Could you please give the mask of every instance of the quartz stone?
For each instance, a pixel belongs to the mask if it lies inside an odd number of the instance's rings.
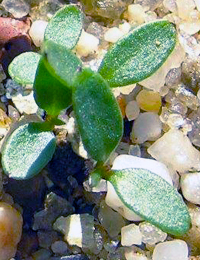
[[[102,202],[100,206],[100,208],[98,216],[99,220],[101,223],[101,224],[112,238],[116,237],[120,232],[122,227],[125,225],[125,221],[121,215],[113,210],[104,203],[106,202]]]
[[[142,241],[142,234],[139,227],[137,225],[133,224],[129,224],[129,225],[122,227],[121,232],[121,242],[122,246],[130,246],[134,244],[139,245],[141,245]]]
[[[148,140],[150,141],[154,141],[155,140],[161,135],[162,125],[158,115],[152,112],[146,112],[139,114],[139,115],[134,122],[133,127],[131,134],[131,138],[133,141],[134,142],[140,144]]]
[[[92,15],[96,15],[101,16],[106,18],[115,19],[120,17],[121,15],[125,10],[128,5],[132,3],[132,0],[81,0],[82,4],[84,5],[85,11],[87,14]]]
[[[147,222],[143,222],[139,224],[139,229],[141,233],[142,237],[142,242],[146,244],[153,245],[154,245],[159,242],[163,242],[167,237],[167,233],[164,232],[155,226]]]
[[[28,1],[22,0],[17,0],[13,1],[11,0],[2,0],[4,1],[0,4],[5,8],[5,10],[12,14],[15,18],[21,18],[25,16],[29,13],[30,9],[29,3],[26,2]]]
[[[46,199],[45,202],[45,209],[35,213],[34,218],[33,229],[36,230],[40,229],[51,230],[53,222],[55,221],[57,217],[63,214],[72,214],[74,210],[74,209],[70,203],[66,200],[52,192],[48,194]]]
[[[192,145],[189,139],[184,133],[179,130],[174,130],[172,129],[167,132],[152,145],[148,148],[148,153],[154,158],[159,161],[164,163],[166,165],[174,170],[179,172],[180,173],[184,173],[191,169],[196,169],[200,170],[200,152],[193,146]]]
[[[73,214],[67,217],[60,216],[53,225],[53,229],[57,230],[63,234],[64,236],[65,241],[70,245],[76,245],[79,247],[83,248],[83,250],[86,250],[94,247],[95,240],[94,239],[94,217],[88,214]]]
[[[153,252],[152,260],[176,260],[188,260],[188,247],[185,241],[176,239],[178,240],[168,241],[163,243],[159,243],[155,248]]]

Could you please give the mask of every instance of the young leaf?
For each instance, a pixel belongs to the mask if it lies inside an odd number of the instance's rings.
[[[101,163],[105,162],[108,158],[111,152],[115,149],[121,138],[123,129],[122,116],[118,105],[109,87],[102,77],[98,74],[89,69],[84,69],[77,77],[76,81],[74,82],[74,86],[72,93],[72,99],[73,107],[75,114],[78,126],[80,133],[84,146],[93,159]]]
[[[146,220],[151,223],[158,227],[165,232],[176,236],[182,235],[188,231],[190,227],[190,217],[188,212],[187,207],[184,203],[181,195],[177,192],[175,188],[166,181],[159,176],[155,174],[148,170],[139,168],[132,168],[134,169],[114,170],[106,179],[111,182],[116,192],[121,200],[127,207]]]
[[[66,5],[66,6],[62,8],[58,11],[56,13],[51,19],[46,28],[44,37],[44,41],[52,41],[69,49],[73,49],[75,46],[80,36],[82,29],[82,25],[83,15],[81,11],[79,10],[77,6],[73,5]]]
[[[47,62],[45,57],[41,57],[36,74],[35,80],[34,83],[34,94],[35,100],[38,106],[43,109],[50,115],[55,116],[59,114],[61,110],[66,108],[71,105],[71,89],[65,85],[64,85],[55,77],[50,73],[46,66]]]
[[[35,75],[37,68],[41,55],[37,53],[33,52],[26,52],[19,55],[15,58],[13,60],[10,64],[8,68],[9,75],[10,75],[13,80],[22,85],[32,84],[34,83]]]
[[[107,80],[111,87],[123,86],[135,83],[140,81],[150,76],[163,64],[174,48],[176,43],[176,30],[173,24],[172,24],[167,21],[163,20],[148,23],[138,27],[127,35],[118,41],[106,54],[99,68],[99,73]]]
[[[16,179],[27,179],[32,177],[39,173],[50,160],[52,157],[55,150],[56,143],[54,134],[49,131],[45,131],[42,127],[42,123],[29,123],[20,126],[10,135],[3,149],[2,154],[2,165],[5,173],[10,177]]]
[[[73,81],[80,68],[82,67],[82,64],[79,58],[69,50],[68,49],[53,42],[47,42],[44,47],[46,59],[47,61],[46,66],[52,75],[53,75],[65,85],[69,86],[73,86]]]

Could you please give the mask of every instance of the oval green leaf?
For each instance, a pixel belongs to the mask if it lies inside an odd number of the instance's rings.
[[[92,158],[101,163],[104,163],[108,158],[111,152],[115,149],[119,142],[122,136],[123,128],[123,123],[120,109],[108,85],[100,75],[96,73],[89,69],[85,69],[81,72],[80,72],[76,79],[72,93],[72,101],[74,112],[76,117],[77,123],[82,140],[85,148]]]
[[[47,68],[47,62],[45,57],[41,57],[36,74],[35,80],[34,83],[34,97],[37,104],[40,108],[44,109],[47,113],[48,114],[52,116],[58,116],[61,110],[66,108],[71,105],[71,88],[67,87],[67,86],[62,84],[58,79],[51,74]]]
[[[66,5],[66,6],[57,11],[56,13],[51,19],[46,28],[44,37],[44,41],[52,41],[69,49],[73,49],[75,46],[80,36],[82,30],[83,16],[82,12],[80,11],[76,5]]]
[[[173,24],[172,24],[167,21],[164,20],[160,21],[156,21],[148,23],[138,27],[127,35],[121,39],[115,44],[112,47],[106,54],[99,68],[99,73],[107,80],[111,87],[115,87],[129,85],[143,80],[151,75],[163,64],[174,48],[176,43],[176,30]]]
[[[159,176],[145,169],[137,168],[132,169],[116,170],[110,173],[112,174],[106,179],[111,182],[116,192],[121,200],[128,208],[132,210],[146,220],[154,225],[158,227],[165,232],[170,234],[179,236],[185,234],[189,230],[191,222],[187,207],[183,201],[182,197],[173,186]]]
[[[26,85],[31,84],[31,86],[34,82],[36,72],[37,68],[41,55],[37,53],[33,52],[26,52],[19,55],[15,58],[13,60],[10,64],[8,68],[8,71],[11,78],[18,83],[22,85]]]
[[[82,66],[82,62],[81,61],[76,55],[66,48],[57,44],[53,42],[47,42],[44,47],[45,54],[47,62],[46,65],[51,74],[63,83],[64,85],[71,86],[73,85],[73,81],[79,70]]]
[[[29,123],[20,126],[11,134],[6,143],[3,149],[2,154],[2,164],[4,172],[10,177],[16,179],[28,179],[34,176],[40,172],[50,160],[54,153],[56,145],[55,137],[53,133],[49,131],[44,131],[41,123]]]

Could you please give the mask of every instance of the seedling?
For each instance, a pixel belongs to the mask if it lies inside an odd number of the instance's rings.
[[[46,28],[42,54],[30,52],[21,54],[13,60],[9,67],[9,73],[14,80],[21,84],[33,84],[35,101],[41,109],[45,110],[47,114],[47,119],[39,123],[30,123],[22,125],[12,132],[4,145],[2,153],[2,163],[4,171],[8,176],[17,179],[28,179],[39,173],[52,157],[55,149],[55,138],[52,132],[55,125],[62,123],[57,119],[60,111],[72,105],[80,134],[85,148],[91,157],[97,162],[95,170],[91,174],[93,182],[97,183],[99,179],[104,178],[112,183],[119,197],[126,206],[148,221],[159,227],[164,231],[174,235],[181,235],[187,232],[190,226],[190,219],[187,208],[178,192],[169,184],[156,174],[147,170],[138,168],[108,171],[105,166],[107,160],[120,141],[123,133],[123,122],[119,106],[112,93],[111,88],[122,86],[138,82],[150,76],[162,65],[173,50],[176,43],[176,31],[174,25],[164,20],[155,21],[138,27],[122,38],[108,50],[97,72],[83,66],[81,60],[71,51],[75,46],[82,31],[83,13],[74,5],[69,5],[59,10],[51,20]]]

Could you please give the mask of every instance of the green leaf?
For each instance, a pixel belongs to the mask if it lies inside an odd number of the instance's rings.
[[[123,125],[121,113],[118,104],[115,99],[108,85],[100,75],[96,73],[89,69],[84,69],[77,77],[76,81],[74,82],[74,86],[72,94],[72,99],[73,107],[77,122],[81,137],[85,148],[92,158],[101,163],[104,163],[108,158],[111,152],[115,149],[119,142],[122,136],[123,129]]]
[[[33,52],[26,52],[19,55],[15,58],[13,60],[10,64],[8,68],[9,75],[10,75],[13,80],[22,85],[33,84],[35,77],[36,70],[41,56],[40,54]]]
[[[64,84],[68,86],[72,86],[73,85],[73,81],[80,68],[82,67],[82,64],[79,58],[69,50],[68,49],[53,42],[47,42],[44,47],[46,59],[48,61],[46,65],[51,74],[53,75]]]
[[[182,235],[188,231],[190,227],[190,218],[187,207],[184,203],[182,197],[173,186],[159,176],[155,174],[148,170],[139,168],[135,168],[129,169],[111,171],[111,175],[107,176],[107,180],[111,182],[116,192],[122,201],[128,208],[132,210],[146,220],[151,223],[158,227],[165,232],[176,236]]]
[[[50,115],[55,116],[59,114],[61,110],[66,108],[71,105],[71,89],[65,85],[64,85],[55,77],[51,74],[47,68],[47,62],[45,57],[41,57],[36,74],[35,80],[34,83],[34,94],[35,100],[38,106],[43,109]]]
[[[127,35],[119,40],[116,44],[115,43],[109,51],[106,54],[99,68],[99,73],[107,80],[111,87],[123,86],[135,83],[143,80],[151,75],[163,64],[174,48],[176,43],[176,30],[174,25],[165,20],[161,20],[148,23],[138,27]]]
[[[49,131],[44,131],[41,123],[29,123],[20,126],[12,132],[3,148],[2,157],[2,164],[4,172],[10,177],[16,179],[27,179],[32,177],[39,173],[51,159],[55,150],[56,144],[55,137],[53,133]]]
[[[80,36],[82,30],[83,16],[82,12],[79,10],[77,6],[73,5],[66,5],[66,6],[62,8],[58,11],[56,13],[51,19],[46,28],[44,37],[44,41],[52,41],[69,49],[73,49],[75,46]]]

